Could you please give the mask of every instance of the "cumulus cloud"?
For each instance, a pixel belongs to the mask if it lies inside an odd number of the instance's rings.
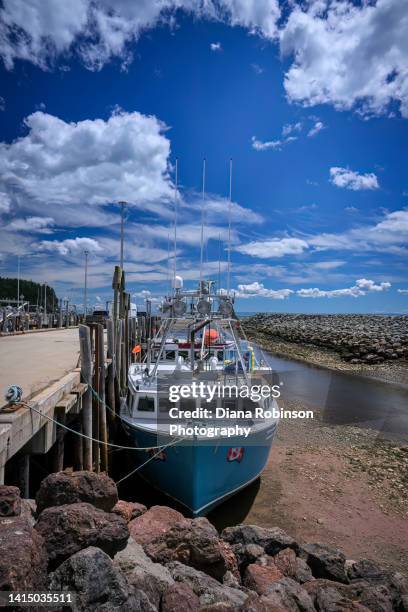
[[[0,213],[6,213],[10,211],[11,205],[11,200],[10,196],[6,193],[2,191],[0,191]]]
[[[326,103],[332,104],[338,109],[350,109],[356,106],[361,114],[380,114],[388,112],[390,104],[394,101],[399,105],[403,116],[408,117],[408,47],[406,43],[408,24],[408,3],[400,0],[380,0],[358,4],[345,0],[339,0],[335,2],[318,1],[295,5],[280,33],[280,45],[283,56],[293,56],[293,62],[285,76],[285,88],[289,100],[309,106]]]
[[[374,173],[359,174],[359,173],[346,168],[338,167],[331,167],[330,172],[331,182],[339,188],[344,188],[355,191],[362,190],[371,190],[378,189],[379,185],[377,177]]]
[[[56,240],[52,241],[41,241],[38,247],[38,251],[56,252],[62,255],[75,255],[83,252],[86,250],[93,253],[101,252],[102,248],[97,240],[85,237],[78,237],[74,239],[68,239],[61,241]]]
[[[308,243],[302,239],[294,238],[284,238],[280,239],[276,238],[272,238],[272,239],[253,241],[249,243],[237,246],[235,250],[248,255],[264,259],[275,258],[280,258],[289,255],[301,255],[308,247]]]
[[[222,51],[222,46],[220,42],[216,42],[218,43],[211,43],[210,46],[211,51],[216,52]]]
[[[129,43],[136,41],[144,31],[154,27],[159,23],[174,23],[175,13],[179,8],[199,18],[222,21],[232,26],[241,26],[263,37],[274,38],[277,34],[277,22],[280,16],[279,0],[259,0],[255,3],[244,0],[132,0],[71,0],[68,4],[56,1],[30,0],[29,6],[24,0],[4,0],[0,15],[0,53],[7,68],[11,69],[16,60],[23,59],[46,69],[59,55],[73,53],[77,54],[88,69],[99,70],[107,62],[116,56],[125,67],[132,59]]]
[[[128,113],[116,112],[107,121],[99,119],[68,123],[52,115],[37,111],[26,118],[25,123],[28,133],[9,144],[0,142],[0,172],[3,178],[3,188],[10,200],[39,203],[41,209],[46,205],[102,205],[124,199],[135,205],[152,208],[152,202],[170,198],[173,192],[168,173],[169,140],[164,135],[165,126],[153,116],[145,116],[137,112]]]
[[[278,299],[282,300],[289,297],[294,291],[290,289],[286,289],[274,290],[266,288],[262,283],[256,281],[250,284],[238,284],[238,292],[236,292],[236,296],[240,298],[267,297],[267,298]]]
[[[397,292],[404,295],[408,295],[408,289],[397,289]]]
[[[377,285],[374,281],[362,278],[356,281],[355,285],[348,288],[332,290],[323,290],[316,288],[301,289],[296,292],[300,297],[307,298],[320,298],[355,297],[363,296],[370,292],[382,292],[388,290],[392,285],[388,282],[382,282]]]

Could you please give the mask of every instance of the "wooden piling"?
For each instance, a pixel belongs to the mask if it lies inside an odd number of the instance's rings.
[[[84,470],[83,459],[83,454],[84,438],[81,436],[75,435],[74,441],[73,454],[73,462],[75,471]],[[83,427],[81,422],[77,420],[72,426],[72,428],[82,434],[83,432]]]
[[[106,406],[105,383],[105,362],[104,339],[104,330],[103,325],[99,324],[98,323],[96,331],[98,335],[99,367],[99,438],[103,443],[100,450],[101,462],[101,470],[107,472],[108,470],[108,449],[107,444],[108,440]]]
[[[94,439],[99,439],[99,408],[100,386],[100,362],[99,341],[99,337],[97,331],[97,325],[91,325],[94,351],[94,370],[92,382],[94,393],[93,392],[92,411],[92,421],[93,425],[92,430]],[[94,469],[98,474],[100,470],[100,452],[99,443],[93,443],[93,457]]]
[[[92,384],[92,362],[91,343],[90,330],[88,326],[83,325],[79,325],[80,352],[81,360],[81,373],[82,381],[88,384],[88,387],[82,398],[82,422],[83,432],[85,436],[83,444],[83,465],[85,470],[92,471],[92,441],[91,441],[93,425],[92,420],[92,393],[90,385]]]
[[[114,325],[113,321],[110,318],[107,322],[107,356],[111,361],[108,367],[108,385],[107,402],[112,412],[116,412],[115,399],[115,386],[114,382],[115,374],[115,348]],[[110,412],[108,419],[108,421],[111,421],[114,415]]]
[[[57,472],[62,471],[64,468],[65,432],[65,430],[61,427],[56,426],[56,440],[55,445],[53,451],[53,462],[52,471]],[[59,411],[56,409],[54,416],[55,419],[58,423],[65,424],[66,420],[65,410],[63,409]]]
[[[30,455],[27,453],[23,453],[19,459],[18,469],[19,477],[19,487],[22,498],[27,499],[30,497],[30,489],[29,485],[30,477]]]

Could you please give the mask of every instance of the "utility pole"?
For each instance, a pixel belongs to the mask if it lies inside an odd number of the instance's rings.
[[[85,257],[85,269],[84,290],[84,314],[86,318],[87,310],[87,292],[88,262],[88,258],[89,252],[90,251],[86,250],[84,251]]]
[[[20,303],[20,255],[18,255],[18,265],[17,284],[17,310],[18,310]]]
[[[46,316],[47,312],[47,285],[45,282],[44,287],[44,313]]]
[[[124,217],[126,202],[124,201],[119,201],[118,203],[121,207],[121,224],[120,245],[120,266],[122,271],[123,271],[124,261]]]

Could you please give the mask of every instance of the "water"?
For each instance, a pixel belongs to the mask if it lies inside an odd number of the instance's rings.
[[[264,353],[267,360],[272,366],[276,376],[282,384],[282,400],[299,402],[303,408],[316,410],[323,422],[330,424],[359,426],[378,430],[381,436],[408,443],[408,387],[385,383],[361,376],[328,370],[304,363]]]

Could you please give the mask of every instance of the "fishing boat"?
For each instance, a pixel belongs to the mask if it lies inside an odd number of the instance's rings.
[[[203,281],[197,290],[183,291],[181,278],[177,276],[174,293],[163,302],[157,331],[148,338],[145,356],[141,361],[130,366],[128,379],[129,389],[128,397],[121,410],[121,419],[125,430],[134,445],[144,450],[135,454],[141,475],[152,485],[181,504],[194,516],[204,515],[215,506],[251,483],[260,475],[267,461],[277,425],[272,408],[277,412],[276,399],[260,397],[257,401],[231,393],[230,389],[251,388],[270,384],[271,369],[256,357],[255,352],[247,341],[240,337],[240,324],[230,299],[211,293],[212,281]],[[219,396],[180,397],[175,401],[171,401],[169,391],[175,387],[191,386],[193,382],[197,388],[228,390]],[[177,433],[172,432],[175,419],[170,417],[171,413],[177,414]],[[267,416],[256,418],[257,411]],[[229,418],[238,413],[242,418]]]

